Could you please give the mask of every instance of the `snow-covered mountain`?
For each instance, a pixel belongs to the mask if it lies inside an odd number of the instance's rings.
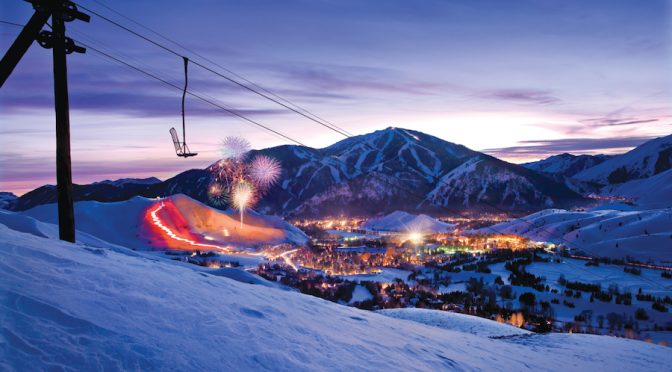
[[[410,214],[402,211],[396,211],[387,215],[380,217],[371,219],[364,223],[363,228],[369,230],[383,231],[400,232],[404,233],[413,232],[423,233],[427,234],[434,233],[448,232],[453,230],[455,225],[443,222],[423,214],[417,215]]]
[[[451,208],[477,208],[487,206],[505,207],[510,210],[529,210],[530,206],[541,207],[548,207],[562,205],[562,201],[573,200],[578,202],[577,194],[570,190],[566,186],[558,187],[559,183],[524,167],[511,164],[489,156],[484,155],[471,158],[441,177],[435,188],[428,193],[427,200],[430,205]]]
[[[398,319],[337,304],[295,292],[244,283],[211,274],[195,266],[162,259],[152,259],[130,251],[103,249],[42,238],[12,230],[0,223],[0,300],[0,346],[0,364],[3,370],[200,370],[204,371],[227,370],[546,370],[659,370],[672,364],[672,353],[665,347],[627,339],[579,334],[529,334],[500,338],[489,338],[490,328],[500,329],[499,323],[489,328],[484,320],[477,330],[466,324],[467,332],[445,329],[410,320]]]
[[[155,177],[151,177],[147,178],[125,178],[114,180],[105,180],[92,183],[95,184],[109,184],[114,186],[121,187],[128,184],[132,184],[147,185],[156,184],[161,182],[161,180]]]
[[[538,161],[521,164],[526,168],[534,170],[538,172],[545,173],[554,176],[559,176],[558,180],[561,180],[567,177],[571,177],[580,172],[595,166],[611,158],[613,156],[605,155],[574,155],[567,153],[562,153],[564,154],[554,155]]]
[[[17,198],[17,196],[10,192],[0,192],[0,209],[3,209],[9,206],[10,204],[15,202]]]
[[[592,182],[603,186],[622,183],[630,180],[650,177],[672,168],[672,135],[658,138],[649,141],[622,155],[616,156],[595,166],[578,173],[574,177],[579,180],[585,182]]]
[[[637,211],[599,210],[580,212],[553,209],[549,209],[516,219],[478,230],[483,233],[499,232],[522,235],[538,241],[547,241],[565,245],[571,248],[583,251],[594,256],[601,257],[624,258],[628,256],[641,261],[672,262],[672,209],[661,209]]]
[[[601,194],[606,195],[632,198],[637,209],[672,208],[672,169],[667,170],[647,178],[633,180],[619,184],[606,186],[602,189]]]
[[[550,205],[566,205],[580,201],[580,197],[563,185],[524,168],[417,131],[393,127],[365,135],[353,137],[312,153],[310,161],[300,162],[299,168],[287,168],[285,182],[281,185],[289,197],[283,205],[291,210],[296,204],[295,213],[305,213],[308,207],[313,211],[329,212],[334,205],[365,205],[370,214],[388,213],[401,208],[410,211],[434,212],[471,207],[531,210]],[[451,181],[470,182],[469,186],[457,189]],[[311,176],[302,178],[305,172]],[[469,167],[477,162],[480,166]]]
[[[374,215],[402,209],[414,212],[438,213],[450,210],[472,208],[502,208],[525,211],[531,211],[550,206],[561,207],[583,202],[582,198],[562,184],[531,170],[489,156],[417,131],[392,127],[368,134],[352,137],[322,149],[286,145],[251,152],[250,156],[263,153],[281,161],[283,168],[281,181],[268,193],[258,206],[260,212],[267,214],[311,216],[349,214]],[[150,197],[164,196],[182,193],[202,202],[208,202],[207,188],[210,178],[210,171],[193,169],[157,184],[146,185],[130,190],[123,188],[116,190],[109,183],[75,187],[75,200],[95,200],[110,201],[123,200],[135,195]],[[14,205],[14,210],[24,210],[39,204],[55,201],[55,189],[36,189],[24,196]],[[457,188],[454,183],[467,184]]]

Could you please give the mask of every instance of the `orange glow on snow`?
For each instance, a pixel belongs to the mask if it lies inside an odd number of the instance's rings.
[[[230,253],[235,252],[237,247],[242,250],[283,243],[286,236],[284,229],[275,226],[264,218],[251,215],[246,216],[245,223],[242,229],[237,214],[213,209],[186,197],[174,196],[154,203],[146,211],[144,217],[144,236],[153,247],[165,249],[190,250],[216,250]]]
[[[213,249],[219,250],[230,253],[231,249],[222,246],[211,244],[199,243],[191,239],[179,236],[168,227],[164,224],[158,216],[158,212],[162,210],[165,206],[164,202],[162,202],[150,212],[151,219],[154,226],[165,233],[165,235],[174,240],[180,242],[185,243],[195,248]]]

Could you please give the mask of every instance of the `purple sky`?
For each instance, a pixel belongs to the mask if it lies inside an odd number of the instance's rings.
[[[81,0],[81,4],[160,40],[101,6],[102,2],[353,133],[360,134],[391,126],[416,129],[517,163],[561,153],[620,153],[650,138],[672,133],[672,56],[671,1],[659,0],[637,1],[603,0],[438,1],[284,0],[177,1]],[[73,169],[75,182],[84,183],[103,179],[138,176],[166,178],[186,169],[204,167],[217,160],[219,141],[229,135],[245,136],[256,149],[288,142],[198,101],[188,98],[188,140],[199,156],[187,160],[175,158],[167,129],[180,123],[180,93],[91,52],[69,55]],[[53,93],[50,52],[34,44],[0,92],[0,137],[0,190],[22,193],[45,183],[55,183]],[[327,146],[343,137],[192,66],[190,86],[270,127],[315,147]],[[68,23],[69,35],[138,65],[178,85],[182,85],[182,60],[92,16],[91,24]],[[0,20],[25,23],[33,9],[23,1],[3,1],[0,5]],[[4,53],[20,29],[0,23],[0,49]]]

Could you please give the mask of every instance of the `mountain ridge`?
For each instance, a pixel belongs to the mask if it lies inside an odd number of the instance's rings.
[[[291,145],[283,145],[249,152],[250,157],[261,154],[277,158],[283,167],[281,179],[260,202],[257,208],[260,212],[285,216],[320,216],[344,214],[375,215],[392,212],[397,209],[434,214],[477,208],[484,209],[503,209],[527,212],[550,206],[567,207],[584,202],[582,197],[558,182],[542,174],[421,132],[402,128],[390,127],[385,129],[345,139],[320,149]],[[125,186],[115,192],[114,185],[84,185],[75,188],[76,200],[115,201],[137,195],[148,197],[166,196],[181,193],[208,204],[207,189],[211,177],[207,168],[187,170],[158,184]],[[49,200],[55,201],[55,190],[48,189],[37,192],[38,188],[13,204],[11,209],[24,210]],[[460,175],[460,182],[470,185],[457,190],[447,187],[442,179],[467,162],[479,162],[475,173]],[[38,198],[30,198],[31,194],[45,194]],[[97,188],[108,187],[103,192]]]

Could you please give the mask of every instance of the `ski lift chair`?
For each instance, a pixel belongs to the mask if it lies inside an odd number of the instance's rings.
[[[198,153],[192,153],[187,145],[186,141],[185,110],[185,98],[187,89],[188,79],[187,69],[188,63],[188,58],[183,56],[184,63],[185,83],[183,91],[182,100],[182,122],[183,134],[181,143],[176,131],[174,127],[170,129],[170,133],[172,138],[177,156],[186,158],[196,156]]]

